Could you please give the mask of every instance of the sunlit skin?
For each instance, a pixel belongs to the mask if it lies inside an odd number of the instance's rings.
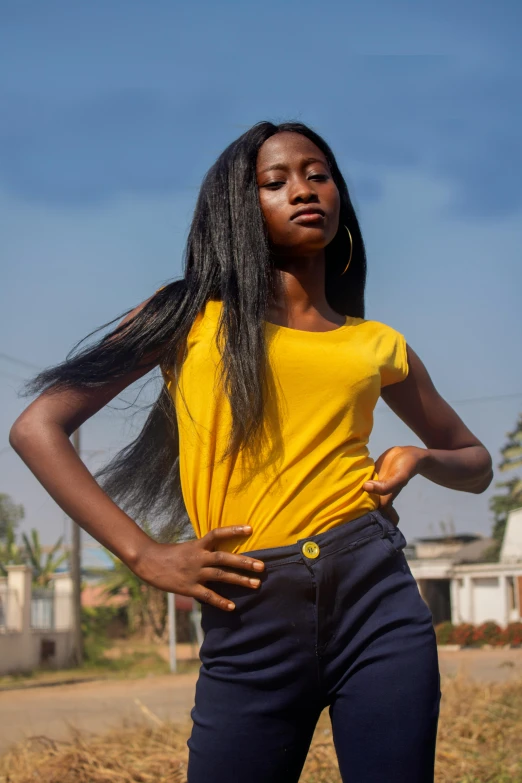
[[[274,323],[302,330],[323,331],[336,328],[344,323],[344,317],[331,308],[325,297],[325,249],[339,230],[340,197],[325,156],[312,141],[298,133],[284,132],[271,137],[261,146],[257,161],[257,180],[260,204],[271,244],[279,282],[276,299],[269,308],[268,317]],[[365,482],[363,489],[378,496],[380,508],[394,523],[398,523],[398,516],[392,504],[399,493],[415,475],[421,474],[444,486],[456,486],[447,480],[452,469],[458,474],[473,473],[474,468],[483,473],[483,489],[491,480],[491,461],[488,453],[436,390],[424,366],[412,349],[408,346],[409,374],[406,381],[383,388],[382,397],[396,413],[431,450],[412,446],[394,447],[383,453],[375,462],[379,480]],[[306,209],[324,214],[295,215]],[[477,480],[473,477],[470,484],[470,492]]]
[[[271,243],[276,268],[280,271],[278,297],[269,310],[269,320],[284,326],[313,331],[325,331],[343,324],[345,318],[331,308],[325,297],[325,249],[335,236],[339,227],[340,197],[324,154],[311,140],[297,133],[283,132],[270,137],[260,148],[257,163],[257,179],[260,203]]]
[[[214,529],[199,540],[167,545],[154,541],[104,493],[76,453],[69,439],[71,433],[152,368],[147,362],[157,357],[145,357],[143,366],[121,378],[93,388],[65,388],[40,395],[17,419],[10,431],[10,443],[64,512],[118,557],[144,581],[162,590],[192,597],[226,611],[234,611],[234,604],[207,586],[207,582],[224,582],[254,589],[261,587],[257,574],[264,570],[264,563],[244,554],[237,555],[218,550],[221,542],[250,536],[252,528],[242,525]],[[263,144],[258,155],[257,170],[260,203],[270,239],[277,275],[277,292],[268,314],[268,320],[292,328],[311,331],[328,331],[344,324],[345,317],[332,309],[325,297],[325,249],[339,228],[339,194],[322,152],[301,134],[287,132],[274,135]],[[409,375],[404,381],[382,388],[382,398],[426,446],[397,446],[384,452],[375,462],[380,479],[363,484],[363,489],[376,495],[384,513],[397,523],[392,501],[416,474],[446,487],[476,493],[484,492],[492,478],[490,454],[437,392],[424,365],[408,345]],[[323,215],[295,216],[303,207],[323,211]],[[124,318],[124,323],[138,313],[146,301]]]

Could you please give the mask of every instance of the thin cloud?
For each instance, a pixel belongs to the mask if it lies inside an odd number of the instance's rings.
[[[447,211],[459,217],[485,219],[514,213],[522,205],[522,181],[518,175],[522,161],[522,114],[516,99],[521,87],[517,70],[494,69],[487,64],[464,68],[448,58],[381,57],[359,59],[351,65],[344,92],[334,104],[327,92],[317,98],[313,112],[296,112],[329,139],[350,181],[361,184],[355,196],[362,201],[381,198],[380,171],[381,167],[413,168],[451,185]],[[22,199],[74,207],[101,202],[122,193],[157,194],[197,188],[205,170],[241,127],[266,115],[265,106],[281,106],[282,96],[272,90],[270,94],[259,90],[255,102],[247,99],[241,105],[222,85],[219,91],[209,78],[208,90],[187,99],[171,99],[151,90],[115,90],[89,98],[44,100],[12,95],[3,98],[7,120],[0,130],[0,183]],[[305,104],[305,96],[297,93],[292,99],[294,105]]]

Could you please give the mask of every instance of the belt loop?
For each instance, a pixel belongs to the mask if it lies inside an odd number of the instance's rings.
[[[388,533],[388,530],[387,530],[383,521],[380,517],[377,512],[370,512],[370,515],[373,520],[379,525],[381,529],[381,533],[380,537],[383,538],[387,537]]]

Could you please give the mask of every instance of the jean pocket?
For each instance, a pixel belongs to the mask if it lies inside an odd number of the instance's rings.
[[[385,534],[385,535],[379,539],[389,555],[393,557],[399,554],[407,546],[407,542],[402,532],[399,528],[394,526],[393,529],[388,529]]]

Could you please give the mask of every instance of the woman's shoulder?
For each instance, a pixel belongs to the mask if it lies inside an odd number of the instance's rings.
[[[407,345],[404,335],[393,327],[380,321],[359,318],[355,319],[357,323],[358,333],[363,336],[364,347],[372,352],[376,360],[381,377],[381,385],[384,386],[404,380],[408,374],[408,364]]]
[[[358,327],[359,331],[366,336],[385,337],[403,337],[402,332],[390,325],[381,321],[370,319],[353,317],[349,317],[349,322],[354,326]]]

